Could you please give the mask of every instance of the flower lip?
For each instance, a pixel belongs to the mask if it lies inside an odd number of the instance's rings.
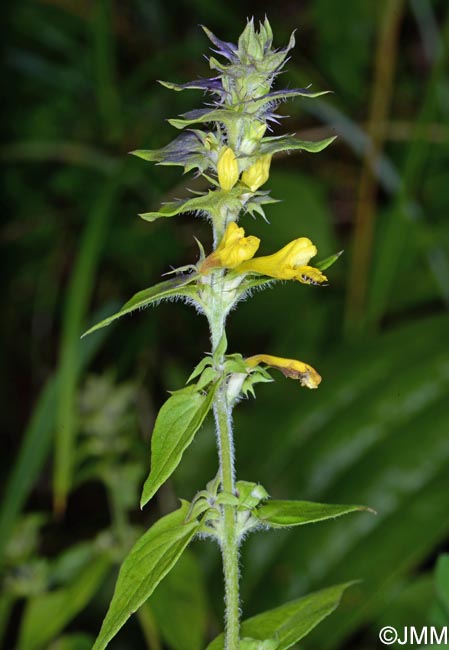
[[[309,284],[320,285],[327,282],[327,278],[320,270],[308,265],[310,259],[317,254],[317,248],[307,237],[301,237],[290,242],[274,254],[267,256],[253,258],[241,264],[237,270],[242,273],[257,273],[278,279],[287,280],[295,279],[302,283]]]
[[[227,227],[222,239],[216,250],[211,253],[202,263],[199,270],[202,273],[206,273],[215,268],[222,268],[233,269],[254,256],[260,244],[260,239],[253,236],[246,237],[244,229],[240,227],[234,222],[230,222]]]

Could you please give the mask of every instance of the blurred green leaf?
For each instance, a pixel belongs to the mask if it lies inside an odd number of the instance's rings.
[[[438,598],[448,617],[449,617],[449,555],[445,555],[439,556],[436,569],[436,585]]]
[[[64,635],[48,646],[48,650],[91,650],[93,642],[92,636],[85,634],[73,634],[69,635]]]
[[[21,624],[18,643],[21,650],[39,650],[43,648],[62,631],[65,627],[89,602],[96,592],[104,578],[107,571],[110,567],[110,559],[106,556],[99,556],[85,568],[69,586],[35,597],[27,602]]]
[[[174,650],[203,650],[208,611],[207,600],[203,578],[202,570],[193,554],[186,550],[181,557],[178,562],[158,587],[157,591],[147,602],[154,615],[155,621],[166,643]]]
[[[432,575],[426,573],[421,576],[413,576],[404,584],[394,583],[388,595],[385,599],[385,605],[380,614],[375,620],[373,627],[373,631],[377,634],[379,630],[386,626],[391,626],[398,630],[401,630],[412,625],[418,629],[430,624],[429,615],[430,607],[435,597],[434,579]]]
[[[34,485],[37,478],[50,451],[55,422],[58,390],[60,378],[58,372],[55,377],[51,378],[45,386],[38,400],[29,423],[24,433],[22,444],[14,465],[9,475],[0,509],[0,557],[15,524],[17,517]],[[104,336],[101,334],[94,337],[86,344],[78,344],[76,359],[76,372],[78,376],[88,364],[103,342]]]

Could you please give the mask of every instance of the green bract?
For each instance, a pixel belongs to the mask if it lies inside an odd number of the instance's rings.
[[[294,97],[312,98],[323,94],[305,89],[271,89],[295,43],[293,34],[286,48],[274,49],[271,27],[267,19],[256,29],[251,19],[236,44],[223,41],[204,28],[219,59],[210,56],[209,63],[214,76],[185,83],[161,83],[176,92],[194,88],[212,95],[207,106],[168,121],[183,132],[161,149],[133,151],[135,156],[164,165],[179,165],[187,172],[194,170],[210,185],[207,190],[139,215],[148,222],[188,212],[207,217],[212,226],[215,250],[207,256],[200,243],[200,260],[175,271],[173,278],[137,293],[121,310],[90,329],[88,334],[133,311],[165,299],[181,298],[192,304],[208,318],[212,348],[191,373],[185,388],[172,393],[157,415],[151,442],[151,469],[142,491],[141,505],[145,505],[175,470],[210,411],[214,412],[219,460],[219,474],[187,502],[183,501],[180,509],[160,519],[139,539],[122,565],[112,602],[93,650],[103,650],[135,610],[142,606],[196,535],[208,536],[218,541],[222,552],[225,583],[225,633],[209,645],[209,650],[285,650],[295,644],[336,608],[349,583],[320,591],[249,619],[240,626],[239,575],[239,546],[250,531],[301,525],[332,519],[364,508],[358,506],[272,500],[264,486],[249,480],[236,480],[232,420],[233,407],[244,397],[254,394],[257,383],[273,381],[268,366],[310,388],[317,388],[322,378],[316,370],[304,362],[251,351],[246,354],[228,353],[225,325],[228,314],[254,288],[263,288],[280,279],[295,279],[304,284],[319,285],[328,279],[320,272],[338,260],[338,253],[311,267],[308,262],[318,251],[307,237],[298,237],[269,257],[254,257],[260,242],[236,224],[242,214],[265,216],[263,206],[274,202],[267,189],[259,189],[268,181],[272,155],[288,151],[320,152],[334,140],[333,136],[318,142],[303,141],[292,135],[266,135],[277,122],[276,109],[279,102]]]

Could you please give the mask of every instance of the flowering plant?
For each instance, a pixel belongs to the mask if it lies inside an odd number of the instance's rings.
[[[286,48],[272,48],[272,33],[268,19],[256,29],[251,19],[236,44],[221,40],[204,28],[222,62],[212,56],[208,59],[215,76],[183,84],[162,82],[171,90],[200,89],[214,96],[213,104],[169,121],[181,134],[162,149],[132,152],[144,160],[183,167],[185,172],[196,170],[212,188],[191,198],[167,203],[158,211],[139,215],[149,222],[189,212],[205,215],[213,230],[214,250],[206,255],[201,244],[197,263],[176,270],[173,277],[136,294],[121,310],[90,329],[89,333],[130,312],[161,300],[176,297],[186,300],[209,320],[212,350],[198,364],[181,390],[174,391],[158,413],[151,440],[151,470],[143,488],[141,503],[144,507],[178,466],[185,451],[211,410],[215,417],[219,463],[219,473],[188,502],[182,499],[180,509],[160,519],[137,541],[122,565],[112,601],[93,650],[102,650],[137,609],[146,601],[195,537],[207,537],[217,541],[222,551],[226,607],[224,633],[209,644],[208,650],[285,650],[296,643],[336,608],[349,583],[335,586],[283,605],[240,623],[239,548],[248,532],[301,525],[337,517],[363,508],[356,506],[273,500],[262,485],[235,477],[232,411],[241,398],[254,393],[256,383],[272,381],[269,369],[275,369],[313,390],[322,382],[319,373],[306,362],[259,353],[248,357],[228,352],[225,326],[228,314],[255,287],[264,288],[279,280],[296,280],[305,285],[325,285],[328,279],[322,272],[336,261],[338,254],[310,266],[310,261],[318,254],[315,245],[306,237],[296,238],[271,255],[256,257],[260,241],[236,224],[243,213],[265,217],[264,206],[274,201],[263,187],[268,180],[272,157],[278,152],[299,150],[317,153],[331,143],[334,137],[318,142],[302,141],[291,135],[271,136],[266,134],[277,120],[276,108],[279,101],[298,96],[312,98],[321,95],[307,89],[271,90],[295,43],[293,34]]]

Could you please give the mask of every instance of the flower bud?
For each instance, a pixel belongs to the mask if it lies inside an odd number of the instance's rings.
[[[268,180],[271,160],[271,154],[267,154],[257,159],[256,162],[243,172],[242,177],[242,181],[249,187],[252,192],[254,192]]]
[[[218,159],[217,166],[218,181],[222,190],[227,191],[231,190],[233,188],[239,177],[239,172],[238,163],[233,150],[229,147],[223,147],[220,152]]]
[[[260,354],[246,359],[247,366],[251,368],[263,363],[278,370],[288,378],[299,380],[300,384],[310,389],[316,389],[321,382],[322,379],[318,372],[310,365],[298,360],[284,358],[266,354]]]

